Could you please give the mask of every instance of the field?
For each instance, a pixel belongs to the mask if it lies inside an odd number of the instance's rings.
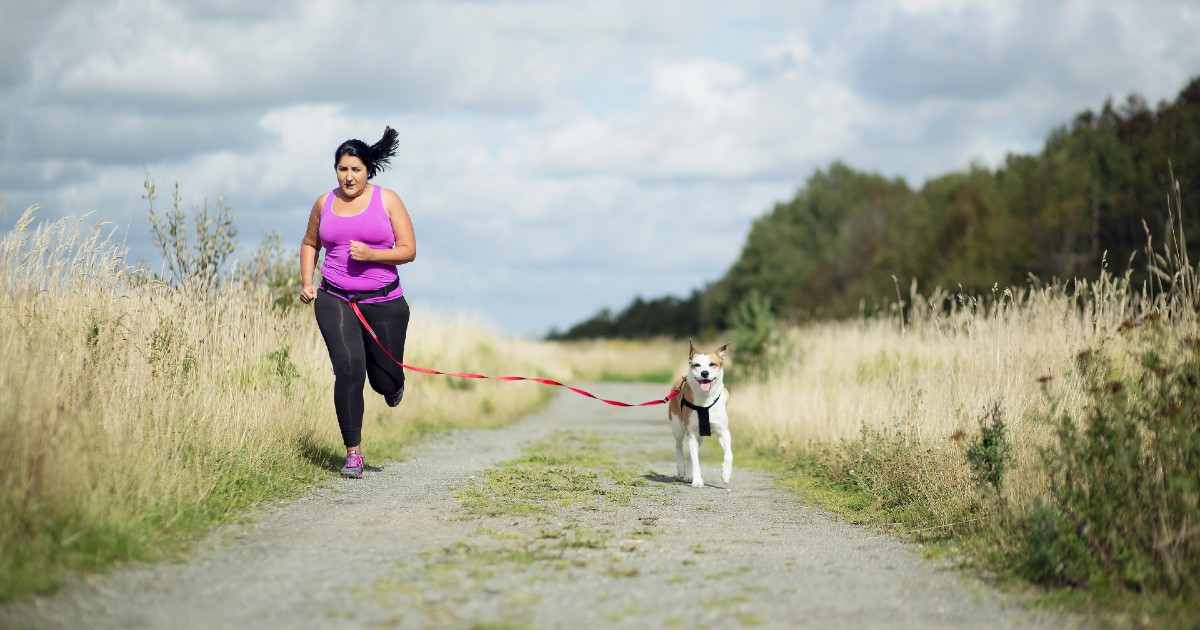
[[[36,215],[30,210],[0,244],[0,295],[5,296],[0,322],[0,462],[0,599],[53,588],[67,571],[100,569],[118,560],[160,558],[186,548],[188,542],[256,502],[293,495],[335,473],[344,457],[331,402],[332,373],[309,308],[277,309],[266,291],[231,284],[214,291],[190,291],[152,278],[147,271],[129,265],[121,248],[108,239],[107,227],[74,218],[32,227]],[[364,451],[369,461],[395,458],[424,435],[456,428],[485,428],[509,422],[546,401],[554,389],[540,385],[414,375],[402,407],[390,410],[378,396],[367,394]],[[540,376],[563,380],[604,379],[627,350],[613,351],[609,344],[587,344],[569,353],[554,345],[505,338],[466,317],[432,312],[415,305],[405,362],[447,371]],[[644,350],[638,361],[650,371],[668,370],[666,360],[653,361]]]
[[[1200,378],[1199,292],[1182,244],[1168,241],[1145,284],[1104,273],[1098,281],[998,289],[982,297],[913,290],[882,316],[785,328],[771,349],[768,377],[734,379],[732,403],[738,459],[775,469],[783,481],[849,518],[967,553],[980,566],[1086,597],[1125,614],[1184,620],[1197,593],[1200,505],[1195,475],[1200,459],[1195,391]],[[340,439],[329,401],[333,375],[308,308],[280,308],[263,289],[231,283],[208,291],[186,291],[127,263],[122,250],[84,220],[64,220],[35,227],[29,212],[0,243],[0,290],[5,298],[0,324],[0,461],[0,599],[53,589],[69,572],[97,570],[122,560],[170,558],[207,531],[263,501],[294,495],[334,474],[341,461]],[[640,380],[666,384],[683,369],[686,340],[549,343],[505,338],[466,317],[436,313],[415,305],[406,362],[443,370],[547,377],[569,382]],[[405,447],[446,429],[498,427],[541,405],[556,389],[538,385],[414,375],[403,405],[394,411],[369,394],[364,430],[367,461],[402,458]]]

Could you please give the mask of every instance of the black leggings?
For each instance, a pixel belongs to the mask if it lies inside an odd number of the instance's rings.
[[[384,396],[397,392],[404,384],[404,371],[385,354],[359,321],[347,302],[322,290],[315,301],[314,312],[320,330],[328,349],[335,377],[334,390],[334,403],[345,446],[360,446],[364,403],[363,393],[365,381],[369,379],[372,389]],[[402,297],[378,303],[359,304],[359,309],[378,336],[380,341],[397,361],[402,361],[410,312],[406,298]]]

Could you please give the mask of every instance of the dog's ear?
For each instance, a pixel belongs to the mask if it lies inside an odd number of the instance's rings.
[[[727,343],[717,348],[717,354],[720,359],[724,360],[726,357],[726,350],[729,344]]]
[[[689,338],[689,363],[697,353],[693,343],[693,340]]]

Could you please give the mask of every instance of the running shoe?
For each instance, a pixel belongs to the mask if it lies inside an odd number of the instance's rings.
[[[346,463],[342,468],[340,472],[343,477],[359,479],[363,477],[365,466],[363,458],[357,451],[351,451],[347,457]]]
[[[385,396],[385,401],[389,407],[394,407],[398,406],[402,399],[404,394],[404,387],[402,384],[399,389],[392,394]]]

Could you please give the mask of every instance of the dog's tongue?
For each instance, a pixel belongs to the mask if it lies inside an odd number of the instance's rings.
[[[701,381],[700,384],[701,389],[706,392],[710,390],[712,383],[711,381]]]

